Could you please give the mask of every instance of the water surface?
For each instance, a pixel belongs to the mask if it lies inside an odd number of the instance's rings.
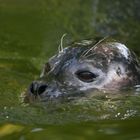
[[[53,103],[45,104],[36,103],[31,105],[22,103],[21,94],[26,89],[30,82],[38,77],[42,67],[49,57],[57,53],[61,36],[65,33],[67,33],[64,43],[65,46],[72,41],[82,39],[98,36],[113,36],[114,38],[119,40],[140,55],[140,39],[140,0],[129,0],[125,1],[117,0],[113,2],[110,0],[90,0],[86,1],[82,0],[35,0],[37,1],[29,0],[1,0],[0,3],[0,84],[0,139],[13,140],[17,139],[21,140],[36,139],[50,139],[54,140],[71,139],[77,140],[94,139],[117,139],[127,140],[131,139],[136,140],[140,139],[140,124],[140,91],[134,92],[126,91],[119,96],[113,96],[109,97],[104,95],[95,98],[85,99],[77,99],[77,102],[70,103],[54,104]]]

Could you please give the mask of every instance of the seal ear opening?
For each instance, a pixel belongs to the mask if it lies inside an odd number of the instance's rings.
[[[98,76],[98,75],[93,73],[89,71],[84,71],[86,70],[82,71],[78,71],[74,74],[78,77],[77,78],[84,82],[89,83],[95,81],[95,80]]]
[[[118,67],[116,71],[117,75],[120,76],[121,76],[122,72],[120,67]]]

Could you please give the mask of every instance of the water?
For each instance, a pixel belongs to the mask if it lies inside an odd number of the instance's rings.
[[[110,0],[91,0],[87,1],[81,0],[73,0],[69,1],[63,0],[35,0],[37,1],[29,0],[1,0],[0,3],[0,78],[1,76],[0,85],[0,139],[14,139],[24,140],[33,139],[50,139],[54,140],[71,139],[79,140],[92,139],[117,139],[127,140],[131,139],[136,140],[140,139],[140,124],[140,95],[139,91],[135,92],[127,91],[119,96],[107,96],[99,96],[95,98],[84,99],[84,98],[77,99],[77,102],[58,104],[60,103],[36,103],[31,105],[22,103],[21,93],[24,91],[31,81],[37,78],[40,73],[42,67],[49,57],[56,53],[57,53],[60,39],[63,34],[67,33],[64,44],[65,45],[74,40],[87,38],[97,36],[106,36],[110,35],[124,43],[130,48],[140,55],[139,43],[140,29],[140,0],[129,0],[125,1],[117,0],[113,2]]]

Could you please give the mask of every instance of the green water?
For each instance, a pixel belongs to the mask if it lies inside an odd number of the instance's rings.
[[[61,36],[65,33],[67,33],[64,44],[65,45],[75,40],[98,36],[110,36],[110,35],[124,43],[130,48],[140,55],[140,40],[140,0],[130,0],[124,1],[118,0],[114,1],[108,0],[56,0],[0,0],[0,139],[11,140],[26,140],[30,139],[35,140],[45,139],[58,140],[78,140],[97,139],[130,140],[140,140],[140,92],[134,93],[129,92],[121,93],[125,96],[110,97],[100,96],[94,99],[77,99],[77,102],[70,103],[54,104],[55,103],[43,104],[37,103],[30,105],[22,103],[21,93],[24,92],[30,83],[39,76],[42,67],[49,57],[57,53],[58,48]]]

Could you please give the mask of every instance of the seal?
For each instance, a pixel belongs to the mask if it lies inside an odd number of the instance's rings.
[[[105,38],[97,41],[93,39],[88,39],[75,42],[71,44],[67,47],[63,49],[62,46],[58,54],[49,59],[49,61],[44,65],[43,70],[41,74],[39,80],[33,81],[29,87],[25,97],[27,101],[32,101],[39,97],[40,101],[44,101],[66,97],[84,96],[87,94],[92,92],[94,95],[94,91],[98,90],[101,91],[118,91],[133,87],[140,84],[140,64],[138,59],[134,52],[130,51],[125,45],[114,40],[106,39]]]

